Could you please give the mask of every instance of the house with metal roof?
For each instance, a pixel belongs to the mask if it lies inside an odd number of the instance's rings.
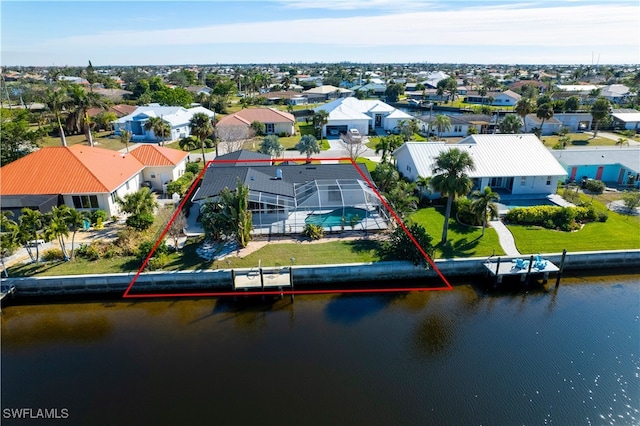
[[[161,142],[161,138],[154,134],[153,130],[147,130],[144,128],[147,121],[153,117],[159,117],[164,121],[169,124],[171,131],[165,142],[171,141],[184,138],[190,135],[190,121],[194,114],[199,113],[203,113],[212,118],[215,116],[215,113],[201,106],[187,109],[180,106],[162,106],[153,104],[146,106],[140,106],[130,114],[124,116],[113,122],[115,135],[120,135],[122,130],[126,130],[132,133],[131,142]]]
[[[585,149],[556,150],[551,153],[566,170],[569,176],[569,180],[573,182],[582,180],[583,178],[601,180],[611,187],[628,186],[639,187],[640,177],[640,148],[635,146],[621,148],[601,147]]]
[[[327,124],[323,126],[322,133],[323,137],[330,136],[336,137],[340,134],[346,134],[349,129],[357,129],[361,135],[369,135],[369,128],[376,129],[381,132],[389,131],[390,132],[397,128],[399,120],[412,120],[414,117],[395,108],[379,100],[359,100],[353,97],[338,99],[324,105],[319,106],[314,109],[314,112],[322,110],[329,112]]]
[[[617,127],[623,128],[627,130],[634,130],[639,133],[640,129],[640,111],[633,109],[614,109],[611,111],[611,115],[614,121],[614,126]]]
[[[455,115],[448,115],[450,122],[450,128],[441,132],[440,137],[463,137],[469,135],[469,128],[474,128],[478,134],[486,134],[494,119],[490,115],[482,114],[457,114]],[[422,133],[433,136],[437,135],[437,130],[435,126],[437,114],[431,113],[417,117],[419,121],[419,127]]]
[[[559,181],[565,179],[567,173],[565,169],[534,134],[488,134],[486,135],[471,135],[455,144],[448,144],[440,142],[407,142],[393,153],[398,171],[405,177],[413,181],[420,177],[429,177],[434,175],[433,170],[437,156],[453,148],[461,149],[469,153],[476,167],[467,173],[473,182],[473,189],[481,189],[488,186],[503,196],[529,196],[540,198],[555,193]]]
[[[252,213],[253,232],[271,234],[300,233],[307,223],[319,224],[329,231],[337,231],[354,224],[354,229],[385,229],[388,225],[388,216],[379,198],[370,185],[371,178],[365,166],[359,164],[357,168],[350,164],[283,164],[273,165],[271,157],[257,158],[253,156],[236,156],[240,160],[234,161],[229,153],[229,157],[223,156],[210,164],[204,174],[201,185],[194,195],[192,201],[202,206],[209,201],[215,201],[222,191],[228,188],[233,191],[239,183],[249,187],[249,208]]]
[[[184,174],[187,152],[152,145],[140,147],[128,154],[96,147],[91,147],[77,144],[67,147],[44,147],[1,168],[0,171],[2,210],[12,210],[17,219],[22,208],[36,209],[44,213],[49,212],[53,206],[64,205],[84,211],[105,210],[109,216],[118,215],[120,211],[116,199],[141,188],[144,182],[154,190],[161,192],[164,184]]]

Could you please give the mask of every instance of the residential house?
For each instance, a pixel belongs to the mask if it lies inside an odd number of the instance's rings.
[[[281,103],[285,103],[291,105],[303,105],[309,103],[308,97],[298,92],[294,91],[276,91],[274,92],[268,92],[263,95],[267,100],[271,104]]]
[[[216,129],[222,129],[231,126],[240,126],[246,128],[248,133],[248,131],[252,122],[257,121],[265,124],[266,134],[274,134],[278,135],[283,134],[289,136],[295,134],[295,118],[292,114],[272,108],[263,108],[249,108],[243,109],[237,112],[224,117],[217,122]]]
[[[458,114],[454,115],[448,115],[450,122],[450,128],[441,132],[440,137],[463,137],[469,135],[469,128],[474,128],[478,134],[483,134],[487,133],[489,128],[493,123],[493,119],[490,115],[482,114]],[[437,114],[428,114],[417,117],[421,133],[434,136],[438,133],[435,125]]]
[[[205,171],[201,185],[192,198],[193,202],[201,205],[210,200],[215,200],[225,188],[236,189],[238,182],[249,188],[249,208],[252,213],[253,233],[267,233],[271,234],[300,233],[307,223],[321,224],[325,229],[338,231],[349,225],[353,219],[360,229],[385,229],[388,224],[386,214],[379,198],[370,186],[371,178],[366,168],[361,164],[356,167],[350,164],[286,164],[272,165],[271,156],[258,157],[254,152],[248,155],[236,152],[218,157]],[[340,221],[344,217],[350,221]]]
[[[319,106],[313,110],[315,112],[323,109],[329,113],[327,125],[323,126],[322,133],[323,137],[330,136],[337,136],[342,133],[346,133],[350,129],[357,129],[361,135],[369,135],[369,128],[374,129],[378,133],[391,132],[398,127],[398,122],[402,120],[412,120],[414,117],[395,108],[379,100],[359,100],[353,97],[348,97],[335,100],[327,104]]]
[[[640,111],[633,109],[612,109],[611,114],[614,121],[614,128],[622,128],[628,130],[632,130],[636,131],[636,133],[640,132]]]
[[[583,178],[601,180],[609,186],[616,187],[620,185],[639,187],[640,177],[640,148],[636,147],[596,147],[598,148],[582,149],[554,150],[552,154],[568,173],[568,180],[572,182],[582,180]]]
[[[121,118],[134,112],[137,108],[139,107],[125,104],[117,104],[111,106],[106,109],[100,108],[91,108],[87,110],[88,117],[94,117],[101,113],[106,111],[109,112],[113,112],[117,118]]]
[[[486,105],[509,107],[514,107],[517,102],[521,99],[521,95],[516,93],[511,90],[507,90],[503,92],[488,92],[485,96],[481,95],[476,91],[468,91],[466,97],[464,98],[464,102],[469,103],[474,103]]]
[[[538,118],[536,114],[528,114],[525,118],[526,127],[528,131],[533,131],[533,129],[540,129],[540,134],[545,136],[560,132],[560,130],[564,127],[562,122],[554,116],[548,119],[544,120],[544,124],[541,118]]]
[[[612,85],[603,86],[601,89],[600,96],[604,97],[614,104],[619,104],[625,102],[630,95],[630,90],[627,86],[620,84],[610,84]]]
[[[166,187],[167,183],[176,180],[184,174],[186,169],[186,164],[189,154],[185,151],[167,148],[152,144],[140,145],[130,151],[130,155],[137,159],[145,166],[142,172],[142,176],[143,184],[156,192],[167,194]]]
[[[561,122],[561,128],[565,128],[572,132],[580,132],[587,131],[591,128],[592,118],[591,113],[569,112],[566,113],[558,113],[554,114],[554,118]]]
[[[384,96],[387,88],[386,84],[381,82],[379,83],[369,82],[369,83],[362,85],[352,87],[353,92],[361,92],[368,96],[373,96],[380,97]]]
[[[93,88],[93,92],[101,95],[113,102],[120,102],[125,99],[129,96],[133,94],[133,92],[127,90],[119,89],[112,89],[102,88]]]
[[[213,89],[207,86],[203,85],[199,86],[190,86],[184,87],[187,91],[196,95],[202,95],[200,94],[209,95],[213,92]]]
[[[567,174],[564,168],[534,134],[493,134],[489,135],[471,135],[456,144],[448,144],[440,142],[421,143],[417,142],[407,142],[394,152],[398,171],[413,182],[419,177],[430,177],[434,175],[433,170],[437,156],[453,148],[461,149],[469,153],[475,164],[475,169],[467,172],[473,183],[473,189],[483,189],[487,185],[504,197],[516,196],[543,197],[555,193],[559,179],[563,180]]]
[[[326,101],[332,99],[342,98],[352,96],[354,91],[348,89],[340,88],[330,85],[323,85],[321,86],[312,88],[303,92],[310,100],[315,101]]]
[[[124,116],[113,122],[115,135],[120,135],[122,130],[127,130],[132,133],[131,142],[161,142],[161,138],[154,134],[153,130],[146,130],[145,125],[148,120],[153,117],[159,117],[164,121],[169,124],[171,131],[165,142],[181,139],[190,135],[190,121],[194,114],[199,113],[203,113],[213,118],[215,113],[201,106],[187,109],[179,106],[160,106],[156,104],[146,106],[139,106],[135,111],[128,115]]]

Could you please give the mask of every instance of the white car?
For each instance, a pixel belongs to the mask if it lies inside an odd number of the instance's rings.
[[[358,130],[356,129],[349,129],[348,134],[349,137],[351,141],[360,141],[361,137],[361,136]]]

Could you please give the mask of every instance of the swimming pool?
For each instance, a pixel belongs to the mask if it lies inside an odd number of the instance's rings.
[[[530,207],[535,206],[548,205],[555,206],[556,204],[547,199],[513,199],[509,200],[501,200],[496,204],[500,204],[510,209],[520,207]]]
[[[360,223],[362,219],[366,218],[368,214],[366,210],[352,207],[347,207],[343,209],[339,208],[327,213],[319,214],[311,214],[306,217],[305,224],[311,224],[318,225],[325,227],[339,226],[343,224],[346,226],[351,226],[351,222],[354,218],[356,220],[355,224]],[[344,223],[342,220],[343,216],[345,218]]]

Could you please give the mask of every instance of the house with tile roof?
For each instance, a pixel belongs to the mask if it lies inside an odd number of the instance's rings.
[[[284,134],[288,136],[295,134],[295,118],[292,114],[278,110],[274,108],[262,108],[247,108],[226,116],[219,120],[215,128],[222,129],[226,127],[239,126],[244,128],[248,131],[252,122],[257,121],[265,124],[265,134]]]
[[[154,191],[160,193],[166,193],[166,187],[167,183],[176,180],[185,173],[187,159],[189,154],[185,151],[173,149],[152,144],[141,145],[130,151],[130,155],[137,159],[145,166],[142,173],[143,184],[149,187]]]
[[[337,137],[341,134],[346,134],[349,129],[357,129],[361,135],[369,135],[369,129],[376,129],[383,134],[386,131],[390,132],[397,128],[399,120],[412,120],[414,117],[395,108],[379,100],[360,100],[353,97],[349,97],[335,100],[329,103],[316,107],[313,112],[323,110],[328,112],[328,123],[322,127],[322,137],[331,136]]]
[[[448,144],[440,142],[423,143],[419,142],[407,142],[393,153],[398,171],[413,182],[419,177],[429,177],[434,175],[433,170],[436,158],[442,153],[453,148],[458,148],[469,153],[475,164],[475,170],[467,172],[473,183],[473,189],[482,189],[488,185],[503,197],[516,196],[527,196],[541,198],[555,193],[558,181],[566,179],[567,173],[565,169],[534,134],[488,134],[486,135],[470,135],[456,144]]]
[[[274,234],[293,233],[300,233],[307,223],[321,224],[327,230],[339,230],[346,224],[341,222],[342,217],[353,219],[358,223],[359,229],[385,229],[388,225],[388,218],[380,200],[369,185],[371,178],[365,166],[361,164],[357,168],[350,164],[283,164],[273,165],[270,156],[249,154],[243,154],[241,151],[217,158],[205,171],[200,187],[191,199],[202,206],[207,202],[215,200],[225,188],[234,190],[239,182],[249,188],[249,207],[252,213],[253,232]]]
[[[161,179],[175,179],[184,172],[186,152],[155,146],[143,147],[136,155],[123,153],[96,147],[91,147],[77,144],[67,147],[47,147],[43,148],[0,168],[0,193],[2,210],[11,210],[17,218],[24,207],[47,212],[54,206],[63,204],[79,210],[93,211],[99,209],[106,211],[108,215],[116,215],[120,212],[116,199],[141,188],[145,181],[156,183],[151,189],[162,191]],[[155,171],[159,177],[156,181],[149,176]]]
[[[164,121],[169,124],[171,131],[169,136],[165,142],[181,139],[190,135],[190,121],[194,114],[199,113],[203,113],[212,118],[215,117],[215,113],[201,106],[187,109],[179,106],[162,106],[155,104],[138,107],[131,113],[113,122],[115,135],[120,135],[122,130],[127,130],[132,133],[131,142],[161,142],[159,137],[154,134],[152,130],[144,130],[145,123],[152,117],[159,117]]]

